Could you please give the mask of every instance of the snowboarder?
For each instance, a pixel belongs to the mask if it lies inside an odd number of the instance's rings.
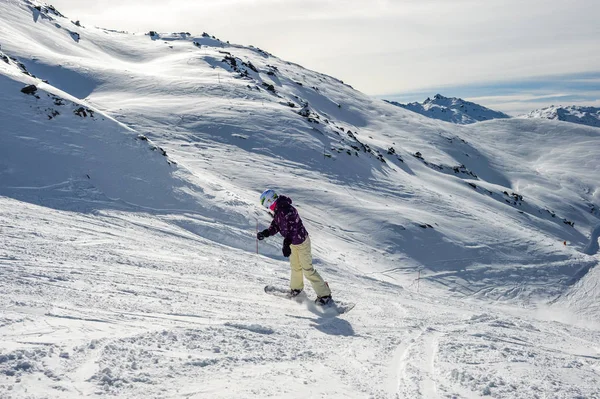
[[[331,292],[328,285],[314,268],[312,264],[311,245],[310,238],[295,207],[292,206],[292,200],[285,196],[278,196],[272,189],[268,189],[260,195],[261,204],[273,212],[273,220],[269,228],[257,233],[257,239],[262,240],[279,232],[284,238],[282,251],[284,256],[290,258],[291,273],[290,288],[289,296],[294,297],[303,292],[304,284],[303,275],[311,284],[317,295],[316,304],[327,305],[332,301]]]

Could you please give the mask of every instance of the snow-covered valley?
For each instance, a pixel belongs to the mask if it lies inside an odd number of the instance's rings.
[[[0,3],[0,291],[0,396],[10,398],[64,398],[88,396],[145,397],[192,397],[555,398],[600,398],[600,353],[598,239],[600,232],[600,129],[557,121],[505,119],[460,126],[430,119],[371,98],[336,79],[284,61],[260,49],[230,44],[206,34],[131,34],[79,26],[53,9],[25,1]],[[336,317],[309,303],[299,304],[263,294],[265,284],[288,285],[289,263],[282,255],[280,237],[257,243],[254,235],[271,221],[257,199],[266,187],[291,196],[312,236],[314,264],[329,283],[335,299],[357,303],[350,313]],[[36,84],[34,94],[21,93],[22,87]]]

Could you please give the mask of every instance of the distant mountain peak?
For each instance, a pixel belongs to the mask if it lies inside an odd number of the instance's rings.
[[[573,105],[569,106],[557,106],[551,105],[551,106],[535,110],[527,114],[520,116],[522,118],[532,118],[556,120],[581,124],[596,127],[600,127],[600,108],[588,106],[577,106]]]
[[[434,119],[438,119],[457,124],[470,124],[487,120],[505,118],[510,118],[510,116],[501,112],[495,111],[478,104],[454,97],[449,98],[438,93],[432,98],[429,97],[422,103],[415,102],[407,104],[403,104],[390,101],[386,101],[391,104],[398,106]]]

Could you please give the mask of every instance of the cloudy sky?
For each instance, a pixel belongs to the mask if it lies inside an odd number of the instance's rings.
[[[516,114],[552,104],[600,105],[600,0],[549,1],[545,0],[182,0],[93,0],[48,0],[64,14],[85,24],[133,32],[159,31],[163,32],[188,31],[195,35],[204,32],[235,43],[260,47],[282,58],[339,78],[365,93],[376,97],[402,101],[420,101],[439,92],[446,96],[459,96],[508,113]]]

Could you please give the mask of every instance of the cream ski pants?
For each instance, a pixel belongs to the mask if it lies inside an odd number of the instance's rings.
[[[302,244],[296,245],[291,245],[290,266],[291,264],[291,274],[290,289],[303,289],[304,285],[303,275],[311,283],[314,290],[319,297],[331,295],[331,291],[323,279],[315,269],[312,264],[311,245],[309,236]]]

